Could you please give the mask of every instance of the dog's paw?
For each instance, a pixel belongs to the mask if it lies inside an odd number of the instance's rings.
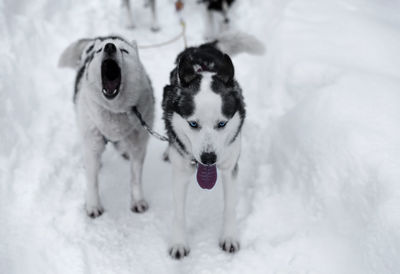
[[[151,27],[151,31],[154,32],[158,32],[160,30],[160,26],[157,24],[153,24]]]
[[[183,244],[175,244],[170,247],[169,252],[170,256],[174,259],[179,259],[177,260],[184,258],[184,257],[189,255],[190,251],[189,247]]]
[[[102,206],[100,205],[86,205],[86,211],[88,216],[92,218],[96,218],[100,216],[104,213],[104,210]]]
[[[238,241],[233,238],[228,237],[220,241],[219,245],[221,248],[223,250],[230,253],[234,253],[240,250],[240,245]]]
[[[170,162],[169,155],[167,152],[164,152],[162,156],[162,160],[165,162]]]
[[[152,23],[150,28],[152,32],[156,32],[160,30],[160,25],[156,22],[154,22]]]
[[[149,207],[148,203],[144,200],[140,200],[132,203],[131,210],[136,213],[142,213],[146,211]]]
[[[128,29],[135,29],[136,27],[136,25],[130,20],[129,20],[125,23],[125,27]]]

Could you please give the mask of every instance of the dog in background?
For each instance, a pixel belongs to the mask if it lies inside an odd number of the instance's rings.
[[[155,32],[160,30],[158,19],[156,4],[156,0],[145,0],[145,7],[150,7],[152,15],[152,19],[151,30]],[[132,15],[131,5],[130,0],[122,0],[122,6],[125,12],[126,19],[128,28],[134,28],[135,24]]]
[[[138,213],[143,212],[148,208],[148,204],[144,198],[142,188],[142,170],[149,136],[131,110],[135,105],[149,125],[152,125],[154,117],[154,103],[153,90],[148,76],[139,58],[136,42],[129,42],[120,37],[114,36],[78,40],[67,47],[60,57],[59,66],[75,68],[77,72],[75,83],[74,101],[78,126],[82,137],[87,186],[85,202],[87,215],[93,218],[100,216],[104,210],[99,197],[98,176],[101,165],[101,156],[108,141],[112,143],[123,157],[130,160],[131,176],[130,180],[131,210]]]
[[[172,165],[174,206],[174,218],[172,232],[172,240],[169,252],[172,257],[178,259],[188,255],[190,250],[185,236],[185,201],[187,187],[192,176],[196,172],[197,181],[201,188],[210,189],[215,185],[217,177],[217,170],[220,172],[224,191],[224,218],[222,234],[220,240],[220,246],[224,251],[232,253],[239,250],[239,241],[237,236],[235,208],[237,203],[236,182],[241,144],[241,132],[245,117],[245,104],[241,89],[234,75],[234,66],[228,54],[232,55],[244,52],[255,54],[261,54],[265,51],[263,46],[255,37],[242,33],[226,33],[213,42],[186,49],[178,55],[175,66],[170,75],[170,83],[164,89],[162,105],[164,122],[169,140],[168,157]]]
[[[235,0],[199,0],[198,3],[203,3],[206,7],[205,31],[205,39],[215,39],[218,33],[224,32],[229,30],[229,26],[230,20],[228,16],[229,7],[230,8],[234,1]],[[218,15],[216,14],[222,15],[223,19],[217,22],[218,18],[214,18]]]
[[[207,40],[214,40],[220,33],[229,31],[230,21],[228,14],[229,9],[235,0],[199,0],[196,2],[205,6],[205,27],[204,38]],[[184,6],[184,0],[177,0],[175,3],[176,10],[182,10]],[[214,17],[222,17],[222,21],[216,22],[219,18]]]

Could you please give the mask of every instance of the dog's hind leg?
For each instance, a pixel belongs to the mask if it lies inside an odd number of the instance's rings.
[[[115,148],[119,153],[125,160],[129,160],[130,159],[129,157],[129,153],[128,153],[126,148],[124,146],[123,148],[123,143],[121,142],[113,142],[113,144]]]
[[[231,253],[238,251],[240,247],[239,243],[237,239],[236,216],[237,192],[236,176],[237,170],[237,164],[233,169],[221,170],[222,180],[224,192],[224,219],[222,236],[219,243],[221,248],[225,251]]]
[[[162,155],[162,158],[164,162],[170,162],[169,155],[169,149],[170,149],[168,145]]]
[[[158,22],[158,18],[156,4],[156,0],[148,0],[148,2],[150,5],[151,10],[152,14],[152,21],[151,30],[155,32],[160,30],[160,27]]]
[[[230,23],[229,25],[230,21],[228,15],[228,5],[227,1],[222,1],[222,13],[223,19],[221,23],[220,21],[220,28],[219,32],[224,32],[229,31]]]
[[[106,142],[101,134],[96,132],[92,132],[88,131],[84,136],[84,160],[86,171],[87,186],[85,199],[87,204],[85,204],[87,215],[90,217],[95,218],[101,215],[104,211],[100,201],[98,183],[98,176],[101,165],[101,155],[104,150]]]

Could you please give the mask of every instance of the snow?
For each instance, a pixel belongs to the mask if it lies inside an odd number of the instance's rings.
[[[243,131],[238,210],[241,250],[235,255],[222,253],[217,243],[222,223],[222,188],[219,182],[212,191],[201,190],[194,181],[189,189],[187,208],[187,231],[191,248],[190,256],[181,261],[172,260],[167,253],[172,215],[171,167],[161,160],[165,144],[152,138],[144,168],[144,191],[151,208],[143,216],[129,211],[129,165],[110,147],[105,151],[100,179],[101,197],[106,213],[95,221],[85,216],[83,195],[85,188],[84,170],[72,99],[75,72],[57,68],[57,61],[63,49],[76,39],[114,33],[136,40],[143,45],[166,41],[180,31],[172,0],[158,2],[162,30],[158,34],[150,32],[150,11],[142,8],[142,1],[132,1],[137,28],[131,31],[122,27],[120,1],[88,1],[66,0],[54,1],[2,0],[0,4],[0,57],[0,124],[2,128],[0,153],[0,273],[335,273],[400,273],[400,115],[400,31],[399,2],[363,0],[314,1],[300,0],[238,0],[233,10],[233,27],[255,35],[267,45],[267,54],[263,57],[240,55],[233,58],[237,78],[243,87],[248,115]],[[140,50],[141,58],[153,82],[157,108],[156,131],[163,131],[160,103],[163,87],[167,82],[175,58],[184,45],[181,41],[161,48]],[[189,45],[202,43],[203,17],[194,1],[188,2],[183,15],[186,21]]]

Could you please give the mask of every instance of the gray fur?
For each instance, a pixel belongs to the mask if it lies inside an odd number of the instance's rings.
[[[75,106],[78,124],[84,147],[84,158],[87,181],[86,206],[87,214],[91,217],[96,217],[102,214],[103,210],[98,193],[98,177],[101,155],[105,148],[106,141],[114,142],[119,153],[128,157],[131,165],[131,209],[136,212],[144,212],[148,206],[143,196],[141,183],[142,171],[149,136],[130,109],[136,106],[147,123],[152,126],[154,118],[154,101],[153,92],[150,81],[139,58],[135,42],[130,43],[119,37],[111,36],[91,39],[82,39],[72,44],[62,53],[59,64],[63,66],[73,67],[78,69],[75,88]],[[106,59],[105,47],[106,43],[112,43],[116,46],[117,50],[113,58],[119,64],[121,78],[118,95],[112,99],[107,99],[102,92],[103,87],[101,69],[102,62]]]

